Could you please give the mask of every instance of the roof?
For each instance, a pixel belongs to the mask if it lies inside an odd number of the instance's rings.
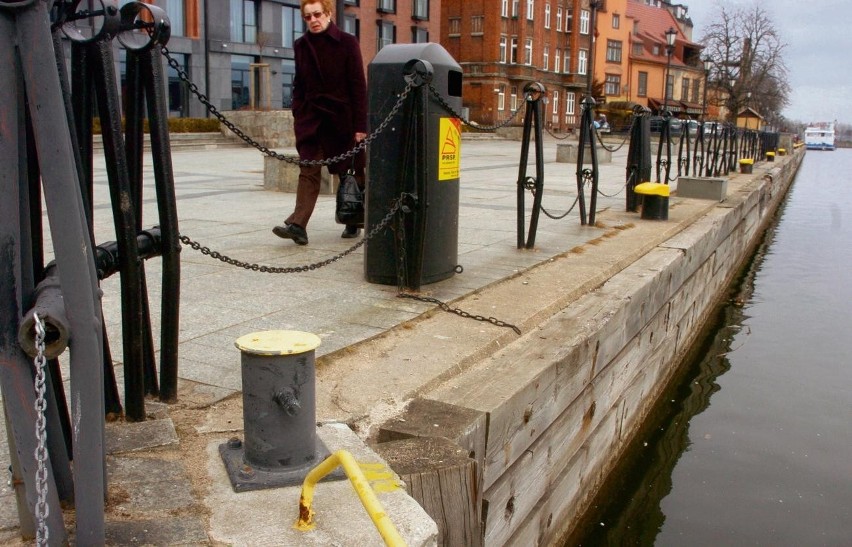
[[[665,8],[646,5],[643,0],[630,0],[627,5],[627,17],[632,20],[638,25],[636,33],[632,34],[632,39],[641,41],[648,46],[655,44],[666,45],[666,31],[672,28],[677,31],[675,52],[671,61],[673,65],[683,65],[681,58],[677,54],[678,50],[682,51],[684,46],[701,48],[702,46],[693,42],[686,37],[673,14]],[[664,50],[661,50],[661,55],[655,56],[646,48],[641,55],[633,55],[636,57],[665,60]]]

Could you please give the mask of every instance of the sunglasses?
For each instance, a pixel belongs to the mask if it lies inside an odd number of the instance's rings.
[[[324,12],[320,11],[316,11],[311,13],[307,13],[302,17],[306,21],[312,21],[310,20],[315,19],[319,20],[324,14],[325,16]]]

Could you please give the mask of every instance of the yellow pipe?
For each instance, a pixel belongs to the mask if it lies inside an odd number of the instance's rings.
[[[350,453],[345,450],[339,450],[331,455],[309,472],[304,480],[299,505],[299,518],[295,525],[296,529],[306,531],[314,528],[312,504],[316,484],[323,478],[339,466],[342,466],[366,510],[386,544],[391,547],[403,547],[407,545],[385,512],[358,464]]]

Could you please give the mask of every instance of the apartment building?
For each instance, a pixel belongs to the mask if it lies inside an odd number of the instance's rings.
[[[523,87],[532,82],[541,82],[546,86],[548,94],[545,115],[546,126],[559,130],[571,128],[579,121],[581,99],[589,82],[592,15],[588,0],[443,0],[442,5],[440,42],[463,68],[463,105],[470,120],[485,125],[492,125],[504,122],[523,105]]]
[[[294,72],[293,43],[306,31],[298,0],[156,0],[148,3],[158,6],[168,15],[171,25],[171,37],[167,45],[171,55],[216,108],[223,111],[248,108],[277,109],[290,107]],[[441,0],[336,0],[336,24],[359,38],[366,68],[379,49],[389,44],[439,41]],[[169,115],[180,117],[206,117],[205,106],[190,95],[188,85],[181,81],[176,70],[165,64],[168,80]],[[125,51],[115,39],[116,70],[123,87],[126,73]]]
[[[706,76],[701,58],[702,46],[692,41],[692,26],[685,7],[655,0],[626,0],[625,10],[629,35],[629,46],[627,80],[623,82],[618,98],[646,106],[656,113],[660,112],[665,105],[678,118],[697,118],[702,116],[705,80]],[[667,32],[675,31],[670,59],[668,53]],[[611,4],[615,4],[614,0],[607,0]]]

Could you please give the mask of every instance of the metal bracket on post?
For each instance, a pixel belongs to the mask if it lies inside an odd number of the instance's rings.
[[[522,144],[517,185],[517,248],[534,249],[538,221],[540,214],[543,194],[544,174],[543,142],[542,127],[542,99],[546,94],[546,88],[542,83],[532,82],[525,86],[524,91],[526,103],[526,109],[523,130]],[[526,175],[526,171],[529,158],[529,150],[533,124],[535,128],[534,139],[535,137],[536,175],[530,185],[534,195],[529,230],[525,242],[524,238],[525,226],[525,193],[528,188],[528,179]]]
[[[582,102],[582,110],[578,148],[577,168],[576,172],[578,193],[578,201],[581,225],[594,225],[595,221],[599,174],[593,112],[596,102],[592,96],[586,96]],[[586,182],[591,182],[590,204],[587,218],[584,191]],[[585,150],[588,145],[591,157],[591,169],[585,169],[584,164]]]

